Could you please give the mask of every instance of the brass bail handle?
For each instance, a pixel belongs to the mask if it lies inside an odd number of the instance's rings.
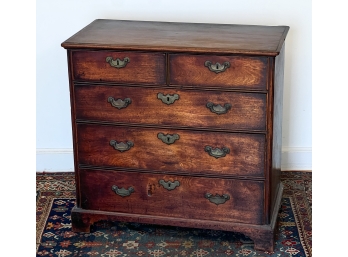
[[[130,98],[126,98],[123,100],[119,98],[120,99],[116,99],[110,96],[107,100],[111,105],[112,106],[118,109],[126,108],[128,105],[132,103],[131,99]]]
[[[219,115],[221,114],[225,114],[231,109],[232,105],[228,103],[225,103],[224,106],[223,106],[219,104],[215,104],[211,102],[208,102],[206,105],[207,108],[213,113],[215,113]]]
[[[134,146],[134,143],[131,141],[127,141],[126,143],[122,142],[118,142],[115,140],[110,140],[109,144],[116,150],[120,151],[121,153],[129,150]]]
[[[217,204],[215,205],[223,204],[230,199],[230,196],[226,194],[220,195],[216,194],[214,197],[214,195],[210,193],[206,193],[205,196],[205,198],[209,200],[212,203]]]
[[[206,145],[208,146],[205,146],[204,150],[211,156],[217,158],[215,159],[219,158],[227,156],[225,155],[229,153],[230,153],[230,149],[227,147],[223,147],[222,149],[218,148],[213,148],[212,146]]]
[[[112,186],[112,191],[113,191],[118,195],[122,197],[130,196],[132,192],[133,193],[135,191],[133,187],[128,187],[130,188],[126,189],[123,187],[121,188],[115,185]]]

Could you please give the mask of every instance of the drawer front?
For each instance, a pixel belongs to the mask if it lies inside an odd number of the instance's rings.
[[[267,71],[268,59],[264,57],[225,56],[195,55],[181,55],[170,55],[170,84],[186,86],[209,87],[231,88],[235,88],[247,90],[266,90],[267,78]]]
[[[164,88],[160,89],[134,87],[112,86],[75,86],[76,118],[78,119],[132,123],[144,124],[165,125],[188,127],[201,127],[229,130],[266,130],[266,95],[253,93],[212,92],[208,92],[176,90]]]
[[[200,174],[222,174],[263,177],[264,175],[264,162],[265,136],[261,134],[217,133],[196,131],[180,130],[174,130],[154,128],[138,128],[134,127],[88,124],[77,124],[78,131],[77,135],[79,147],[78,148],[78,160],[81,165],[106,166],[153,171],[167,171],[183,173]]]
[[[94,210],[113,211],[127,213],[172,217],[248,223],[253,224],[261,224],[263,219],[263,201],[264,189],[263,182],[257,181],[246,181],[240,180],[167,175],[144,173],[106,171],[98,170],[80,170],[81,208]]]
[[[73,69],[73,79],[83,81],[101,81],[121,83],[133,83],[156,84],[164,84],[165,82],[166,69],[165,62],[165,55],[157,53],[146,53],[124,52],[91,51],[90,51],[72,51]]]

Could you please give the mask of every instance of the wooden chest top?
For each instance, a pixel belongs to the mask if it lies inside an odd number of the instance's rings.
[[[246,54],[255,55],[274,56],[278,55],[289,29],[289,26],[269,26],[217,24],[165,22],[152,22],[109,20],[97,19],[61,44],[66,49],[78,48],[83,49],[87,49],[130,50],[153,51],[189,52],[202,53]]]

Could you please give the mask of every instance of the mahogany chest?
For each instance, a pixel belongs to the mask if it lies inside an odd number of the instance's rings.
[[[72,211],[72,229],[76,232],[88,232],[93,223],[100,220],[113,220],[232,231],[243,233],[254,241],[255,249],[273,251],[274,236],[283,188],[280,182],[282,109],[284,61],[284,43],[289,27],[285,26],[265,26],[152,22],[108,20],[96,20],[61,44],[67,50],[70,88],[72,127],[76,181],[76,205]]]

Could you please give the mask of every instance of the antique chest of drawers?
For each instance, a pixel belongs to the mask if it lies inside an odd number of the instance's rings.
[[[284,61],[284,43],[289,27],[285,26],[263,26],[100,20],[96,20],[61,44],[67,51],[69,73],[77,203],[72,212],[72,231],[87,232],[93,223],[100,220],[131,221],[135,222],[242,232],[254,241],[256,249],[272,251],[274,242],[274,236],[283,188],[280,182],[281,133]]]

